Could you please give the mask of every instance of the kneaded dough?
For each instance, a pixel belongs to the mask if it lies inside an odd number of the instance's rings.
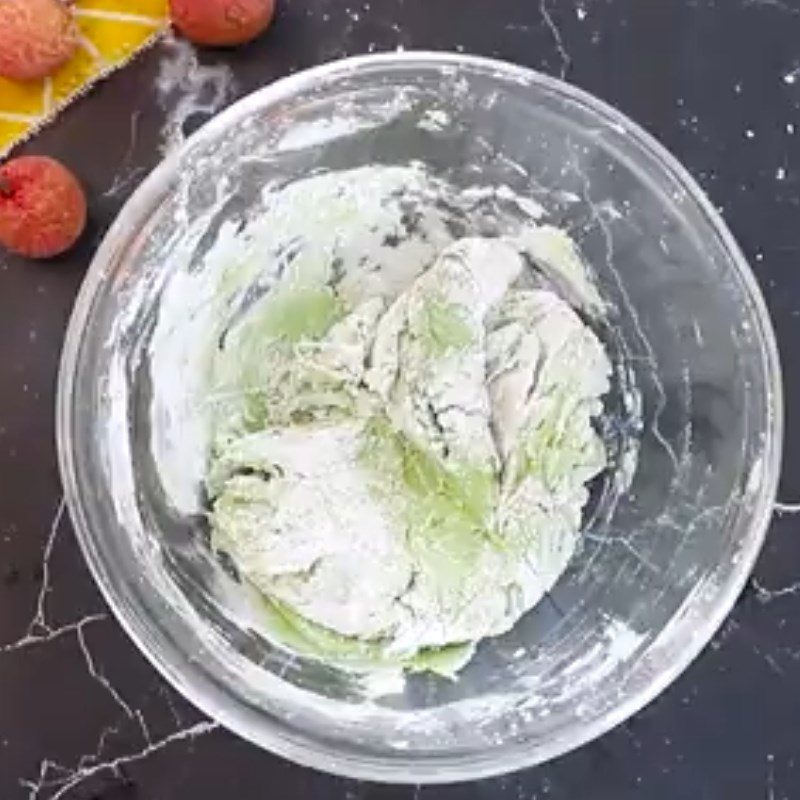
[[[555,292],[520,280],[527,266],[523,256],[539,240],[519,238],[462,239],[445,248],[428,268],[392,295],[344,296],[331,281],[290,270],[227,331],[212,363],[210,392],[218,399],[206,485],[211,504],[212,545],[289,620],[312,632],[321,655],[334,658],[352,642],[368,645],[371,656],[411,661],[436,648],[471,644],[507,630],[553,586],[575,551],[588,482],[605,467],[605,449],[592,424],[608,386],[610,363],[601,343],[572,307]]]

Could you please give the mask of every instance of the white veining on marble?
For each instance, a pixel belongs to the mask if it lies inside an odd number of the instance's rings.
[[[611,544],[620,546],[636,558],[646,569],[655,574],[660,574],[661,570],[650,560],[639,551],[630,540],[635,537],[635,533],[632,537],[618,536],[600,535],[589,533],[584,533],[584,537],[587,541],[594,542],[598,544]]]
[[[76,633],[80,637],[85,626],[107,618],[106,614],[92,614],[66,624],[56,625],[48,621],[47,608],[47,596],[50,590],[50,560],[55,543],[64,515],[66,504],[63,498],[59,502],[44,546],[41,567],[42,579],[36,602],[34,614],[23,635],[17,640],[0,645],[0,653],[6,653],[47,642],[69,633]]]
[[[763,603],[767,603],[780,598],[788,596],[792,596],[800,593],[800,581],[791,584],[780,588],[768,588],[762,585],[758,579],[753,576],[751,583],[756,593],[757,598]]]
[[[780,515],[800,513],[800,503],[788,503],[779,501],[775,503],[774,508],[775,512]]]
[[[561,60],[559,75],[561,79],[565,79],[571,65],[571,58],[566,50],[561,32],[554,20],[548,6],[548,0],[539,0],[539,10],[543,20],[550,31],[558,54]]]
[[[582,197],[591,211],[591,222],[597,225],[603,236],[605,245],[605,264],[610,273],[614,276],[621,299],[630,317],[631,322],[643,351],[641,355],[632,355],[628,358],[642,358],[649,368],[651,380],[657,397],[650,425],[651,433],[665,451],[671,462],[675,476],[680,475],[680,462],[673,447],[661,430],[661,418],[667,406],[667,398],[663,383],[659,376],[659,369],[653,348],[642,327],[638,312],[631,301],[628,292],[615,264],[615,251],[614,240],[607,217],[609,210],[607,206],[597,204],[592,198],[589,178],[580,166],[579,159],[572,159],[566,167],[582,181]],[[612,214],[612,221],[617,218]]]
[[[194,740],[215,731],[220,727],[219,723],[204,721],[171,733],[156,741],[149,743],[141,749],[106,760],[96,759],[96,763],[87,763],[92,757],[83,756],[82,761],[74,768],[68,768],[47,759],[40,762],[39,775],[35,780],[21,779],[19,784],[28,790],[27,800],[59,800],[94,776],[108,772],[118,775],[122,767],[141,761],[175,743]]]
[[[114,704],[139,730],[141,741],[138,750],[107,758],[103,757],[104,750],[112,736],[121,732],[118,724],[105,726],[100,732],[94,752],[81,755],[74,767],[67,767],[51,758],[43,758],[40,763],[38,776],[35,780],[19,779],[20,786],[28,790],[28,800],[58,800],[65,797],[89,779],[102,773],[118,774],[121,767],[144,759],[176,742],[195,738],[217,729],[219,723],[204,721],[178,729],[154,740],[151,734],[142,711],[127,701],[100,668],[87,639],[87,628],[93,623],[109,619],[107,614],[91,613],[67,624],[57,624],[51,621],[48,611],[48,596],[52,588],[51,559],[65,515],[66,501],[60,497],[44,543],[41,565],[42,581],[37,596],[33,615],[22,636],[17,640],[0,645],[0,656],[37,645],[43,645],[68,634],[74,634],[89,676],[111,699]],[[172,713],[176,725],[183,725],[178,715]]]
[[[128,718],[135,721],[139,725],[144,741],[149,743],[151,739],[148,727],[142,713],[139,709],[133,709],[122,697],[105,675],[101,673],[96,665],[95,660],[87,644],[83,628],[78,628],[77,633],[78,642],[90,676],[110,695],[112,699],[123,711]]]

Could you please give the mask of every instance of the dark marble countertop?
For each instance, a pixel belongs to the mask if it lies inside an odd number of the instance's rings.
[[[800,384],[792,367],[800,320],[800,0],[283,0],[276,23],[266,38],[238,51],[194,54],[185,43],[163,42],[91,92],[23,150],[60,157],[83,178],[91,201],[91,225],[79,249],[53,264],[29,264],[0,254],[0,799],[5,800],[192,800],[296,798],[355,800],[490,798],[494,800],[705,800],[792,800],[800,797],[800,536],[791,501],[800,499]],[[212,113],[244,94],[287,73],[341,56],[397,48],[452,49],[502,58],[562,76],[615,105],[655,134],[690,170],[720,207],[756,272],[777,328],[785,366],[788,424],[781,501],[754,577],[725,625],[696,663],[658,700],[601,740],[543,767],[508,777],[455,787],[384,787],[341,780],[306,770],[257,749],[205,720],[155,673],[109,614],[84,565],[64,510],[57,472],[53,428],[54,386],[63,333],[76,291],[98,242],[131,191],[167,148]]]

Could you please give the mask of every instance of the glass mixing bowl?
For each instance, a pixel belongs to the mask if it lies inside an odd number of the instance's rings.
[[[64,348],[57,407],[60,466],[77,535],[95,579],[124,628],[164,677],[203,711],[243,737],[302,764],[349,776],[397,782],[440,782],[483,777],[537,764],[593,739],[630,716],[664,689],[701,650],[733,606],[762,544],[776,491],[783,425],[779,361],[768,315],[753,276],[721,219],[686,171],[652,138],[616,111],[569,85],[515,66],[465,56],[411,53],[357,58],[320,67],[275,83],[244,99],[210,122],[148,177],[127,204],[96,255],[77,301]],[[163,286],[177,255],[198,270],[224,219],[238,219],[256,205],[264,180],[290,180],[313,171],[418,161],[456,185],[501,184],[546,206],[554,224],[566,227],[577,241],[612,309],[609,335],[639,391],[617,399],[630,421],[640,412],[638,466],[628,480],[636,449],[615,453],[615,502],[601,502],[587,518],[583,547],[553,591],[506,636],[485,642],[456,682],[425,674],[398,681],[363,677],[287,653],[260,635],[219,588],[219,567],[207,555],[200,520],[180,518],[165,504],[147,444],[149,383],[146,350]]]

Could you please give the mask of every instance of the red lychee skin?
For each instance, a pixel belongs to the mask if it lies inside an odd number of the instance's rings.
[[[76,242],[85,227],[87,211],[85,195],[76,177],[60,163],[48,157],[28,156],[12,160],[0,167],[0,244],[12,252],[31,258],[49,258],[65,252]]]
[[[71,12],[60,0],[0,0],[0,76],[22,81],[39,79],[52,74],[73,55],[78,45],[78,30]]]
[[[275,0],[170,0],[170,14],[175,27],[189,40],[199,45],[216,46],[232,46],[249,42],[266,30],[273,18],[275,10]]]

